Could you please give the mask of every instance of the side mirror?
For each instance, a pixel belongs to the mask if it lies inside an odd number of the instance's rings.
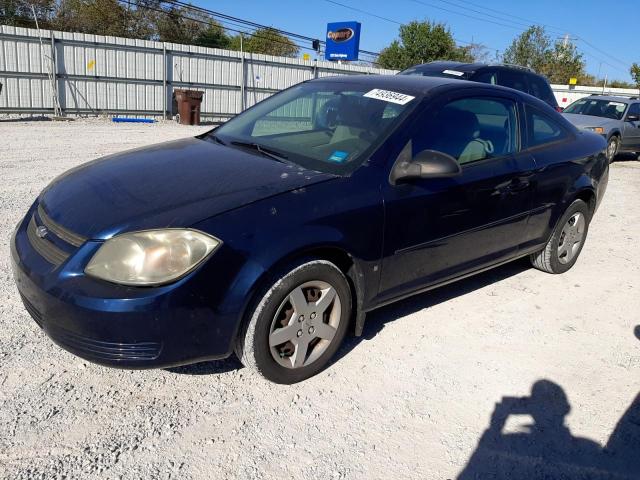
[[[631,122],[635,122],[640,121],[640,115],[629,114],[626,118],[626,121]]]
[[[390,174],[390,182],[394,185],[413,178],[444,178],[456,176],[461,173],[461,168],[458,162],[451,156],[442,152],[431,150],[424,150],[417,154],[414,158],[409,160],[410,156],[406,150],[411,148],[411,143],[408,143],[399,156]]]

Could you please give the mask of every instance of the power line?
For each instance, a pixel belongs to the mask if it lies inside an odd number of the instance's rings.
[[[415,3],[460,15],[477,20],[515,29],[522,32],[527,30],[513,25],[505,24],[459,12],[454,11],[418,0],[410,0]],[[399,25],[405,25],[405,23],[364,10],[359,8],[344,4],[334,0],[323,0],[326,2],[368,15],[385,21]],[[583,54],[590,56],[614,69],[627,74],[628,72],[598,57],[592,53],[582,51]],[[581,37],[577,36],[578,39],[586,44],[612,58],[608,53],[601,50],[591,44]],[[470,45],[472,42],[467,42],[454,38],[456,42]],[[623,61],[616,59],[622,64],[626,66],[631,65]],[[555,29],[557,27],[550,27],[549,25],[539,24],[542,26]],[[496,48],[484,45],[491,50],[497,50]],[[465,2],[474,5],[478,5],[471,2]],[[490,10],[498,12],[497,10],[490,9]],[[465,0],[457,0],[461,2]]]
[[[459,3],[470,5],[481,8],[485,10],[490,11],[496,13],[504,17],[510,17],[527,23],[517,22],[522,25],[526,25],[527,27],[533,25],[540,25],[545,27],[550,30],[555,30],[559,33],[565,33],[564,29],[550,25],[541,23],[542,22],[537,21],[511,14],[507,12],[487,7],[483,5],[466,0],[455,0]],[[447,0],[437,0],[443,3],[454,5],[451,1]],[[514,21],[507,18],[502,19],[502,21]],[[460,4],[459,8],[468,8],[468,7],[461,5]],[[490,15],[485,13],[484,13],[484,15]],[[499,18],[497,17],[491,16],[494,18]]]
[[[390,18],[375,14],[371,12],[355,7],[338,2],[334,0],[324,0],[325,2],[340,6],[354,11],[392,23],[402,26],[407,24]],[[468,45],[474,45],[474,43],[465,41],[455,38],[453,38],[456,42]],[[484,45],[489,49],[493,49],[492,47]]]
[[[215,25],[212,20],[199,19],[184,15],[176,11],[169,11],[162,8],[156,8],[149,5],[142,4],[137,0],[133,0],[133,4],[138,8],[149,10],[168,15],[172,15],[182,19],[192,21],[209,26]],[[268,36],[261,35],[255,32],[240,30],[224,26],[224,29],[252,37],[265,39],[277,43],[288,45],[292,45],[302,49],[313,50],[312,48],[300,45],[290,40],[291,43]],[[118,0],[119,2],[128,4],[132,2],[132,0]]]
[[[421,5],[437,9],[446,12],[466,17],[472,19],[482,21],[509,28],[511,28],[522,31],[521,27],[509,24],[498,22],[491,20],[483,18],[452,10],[442,7],[437,6],[433,4],[427,3],[420,0],[410,0],[416,3],[421,4]]]
[[[163,8],[157,8],[146,4],[140,3],[140,0],[117,0],[121,3],[129,5],[133,4],[137,8],[153,11],[175,17],[209,26],[215,25],[219,25],[226,31],[233,32],[250,37],[264,39],[272,42],[291,46],[292,45],[300,49],[316,52],[313,48],[302,45],[291,40],[286,41],[267,35],[260,34],[256,29],[252,31],[229,27],[227,24],[231,23],[232,25],[237,26],[235,21],[209,18],[196,18],[182,13],[176,9],[174,4],[179,2],[172,0],[164,0],[164,2],[172,5],[171,10],[167,10]],[[375,63],[375,58],[379,55],[375,52],[360,51],[361,53],[371,56],[371,59],[362,58],[361,61],[368,63]],[[272,27],[261,26],[260,28],[270,28]],[[197,6],[194,11],[200,10]],[[198,12],[202,14],[207,12]],[[278,29],[272,29],[278,32]]]
[[[242,25],[246,25],[258,29],[264,29],[269,28],[285,36],[296,38],[312,42],[316,40],[322,45],[326,45],[325,41],[309,36],[291,32],[262,24],[221,13],[213,10],[187,3],[181,0],[161,0],[161,2],[200,12],[209,15],[217,20],[222,19]],[[378,56],[379,52],[368,51],[360,49],[359,52],[367,55]]]
[[[538,25],[542,26],[553,32],[554,31],[561,34],[566,33],[576,36],[577,40],[581,41],[595,50],[599,52],[627,67],[632,63],[615,57],[609,52],[607,52],[597,47],[588,41],[583,37],[560,27],[553,26],[507,13],[503,11],[485,7],[467,0],[456,0],[457,2],[475,6],[497,13],[505,17],[510,17],[525,21],[529,25],[526,25],[521,22],[516,22],[524,26]],[[459,8],[469,8],[457,5],[449,0],[439,0],[437,1],[455,6]],[[495,16],[472,9],[469,10],[494,18],[500,18]],[[605,61],[602,62],[614,68],[617,68]]]

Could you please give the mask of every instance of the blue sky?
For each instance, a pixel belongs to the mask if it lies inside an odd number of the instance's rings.
[[[402,23],[417,19],[429,19],[447,23],[456,39],[465,42],[478,42],[487,46],[492,52],[505,50],[515,36],[532,23],[548,25],[550,34],[559,38],[566,32],[579,39],[576,44],[585,56],[588,72],[625,80],[630,80],[628,69],[631,62],[640,62],[640,0],[617,0],[608,2],[592,0],[573,1],[551,0],[518,1],[510,0],[334,0],[339,3]],[[399,25],[322,0],[191,0],[193,4],[231,15],[317,38],[324,38],[326,23],[332,21],[355,20],[362,22],[361,49],[379,51],[397,37]],[[517,17],[505,17],[504,13]]]

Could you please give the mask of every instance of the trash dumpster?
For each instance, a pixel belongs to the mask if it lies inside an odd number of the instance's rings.
[[[200,125],[200,112],[201,104],[204,93],[203,91],[176,89],[174,92],[176,100],[179,119],[178,120],[180,124],[189,125]]]

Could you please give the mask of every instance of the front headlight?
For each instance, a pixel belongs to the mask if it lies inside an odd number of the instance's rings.
[[[592,131],[599,134],[604,134],[604,128],[602,127],[584,127],[585,131],[586,130]]]
[[[217,239],[199,231],[184,229],[163,229],[126,233],[107,240],[99,249],[85,268],[85,274],[114,283],[137,286],[146,286],[168,283],[186,274],[206,258],[221,242]]]

